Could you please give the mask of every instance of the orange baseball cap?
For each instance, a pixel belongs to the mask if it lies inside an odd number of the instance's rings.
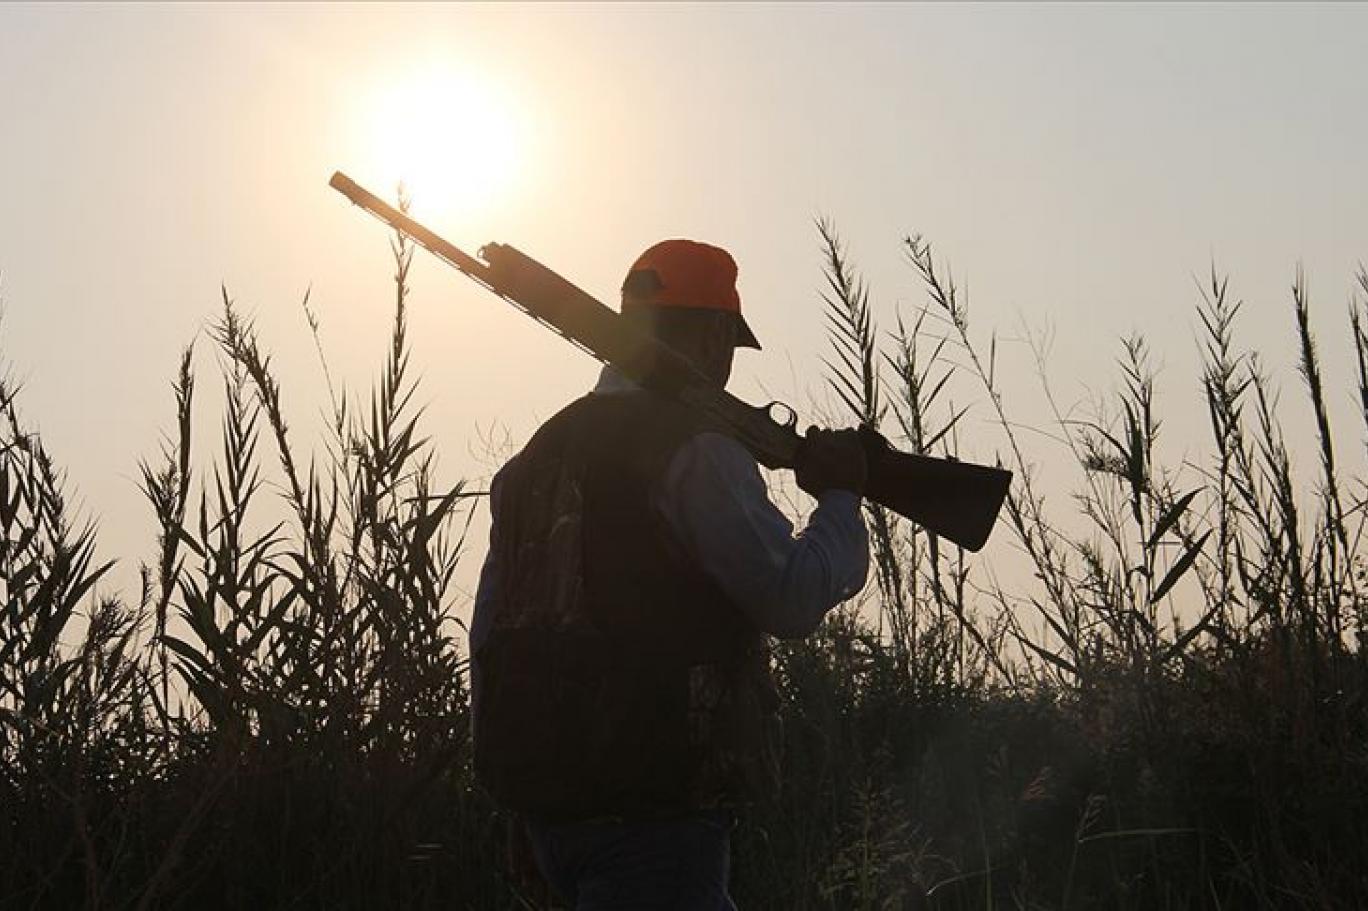
[[[735,314],[738,328],[738,347],[761,348],[760,344],[741,314],[740,299],[736,287],[738,268],[732,256],[722,248],[686,239],[671,239],[657,243],[640,255],[630,268],[622,287],[622,303],[624,310],[644,306],[691,308],[718,310]]]

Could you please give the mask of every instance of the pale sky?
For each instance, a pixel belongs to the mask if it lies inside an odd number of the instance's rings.
[[[280,374],[297,444],[318,442],[327,395],[299,301],[310,286],[335,377],[364,392],[383,361],[392,302],[386,232],[325,186],[336,168],[386,196],[408,166],[420,218],[471,252],[490,239],[515,244],[610,303],[631,258],[661,237],[688,236],[727,246],[740,262],[743,305],[766,351],[741,354],[732,390],[755,400],[767,390],[805,406],[821,385],[821,262],[813,218],[834,218],[868,278],[883,322],[923,297],[898,248],[904,233],[923,232],[969,286],[975,338],[998,332],[1007,405],[1026,423],[1046,424],[1018,327],[1055,328],[1050,377],[1066,407],[1115,386],[1119,336],[1145,332],[1164,367],[1160,387],[1168,449],[1176,458],[1208,447],[1195,367],[1195,278],[1216,262],[1246,302],[1243,341],[1263,352],[1295,400],[1289,286],[1297,262],[1305,263],[1347,459],[1362,463],[1364,428],[1354,420],[1345,311],[1357,262],[1368,259],[1368,55],[1368,6],[1299,5],[720,5],[373,6],[0,5],[0,354],[25,387],[20,405],[101,525],[102,550],[131,570],[154,549],[151,515],[136,489],[137,465],[173,422],[170,384],[180,348],[217,312],[220,282],[252,313]],[[596,365],[467,281],[420,255],[413,278],[414,363],[444,479],[482,478],[490,469],[471,454],[478,428],[502,425],[516,442],[593,380]],[[216,361],[200,339],[201,456],[218,431]],[[991,459],[999,440],[981,420],[969,421],[964,454]],[[434,192],[432,156],[402,149],[404,141],[452,163]],[[1032,455],[1045,464],[1061,455],[1041,439]],[[467,584],[484,550],[477,539],[462,580]],[[1288,411],[1294,440],[1310,417]]]

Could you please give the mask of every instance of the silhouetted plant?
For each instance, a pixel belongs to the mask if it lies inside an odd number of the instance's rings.
[[[1299,483],[1276,378],[1238,340],[1241,305],[1215,267],[1199,287],[1200,390],[1213,436],[1211,453],[1166,464],[1161,390],[1143,337],[1120,340],[1119,385],[1083,419],[1058,404],[1036,347],[1057,453],[1029,451],[998,371],[996,334],[981,353],[970,330],[968,296],[918,235],[900,245],[926,300],[885,320],[830,222],[817,224],[828,285],[821,295],[833,352],[826,375],[848,421],[874,426],[911,451],[960,456],[969,409],[985,409],[995,437],[965,457],[1003,460],[1016,474],[997,539],[1019,551],[1030,570],[1006,583],[985,564],[881,508],[868,509],[877,583],[808,639],[774,648],[784,715],[784,780],[779,799],[748,809],[736,834],[735,891],[743,908],[954,908],[1355,907],[1367,900],[1368,776],[1362,480],[1351,475],[1331,422],[1334,386],[1322,362],[1306,279],[1298,269],[1290,294],[1299,370],[1315,428],[1316,484]],[[452,584],[476,491],[439,482],[411,375],[407,315],[411,245],[396,236],[394,316],[383,367],[367,399],[336,389],[324,357],[331,407],[320,452],[300,448],[270,356],[228,291],[205,340],[182,350],[173,384],[174,430],[139,475],[158,533],[135,600],[98,591],[109,567],[96,557],[93,525],[74,519],[53,461],[18,417],[13,384],[0,380],[0,861],[0,907],[538,907],[502,872],[502,825],[471,776],[466,679]],[[217,449],[200,464],[191,448],[198,403],[195,355],[214,352],[224,386]],[[1349,316],[1364,429],[1368,432],[1368,273],[1360,270]],[[1038,468],[1045,457],[1075,473],[1069,506],[1046,499]],[[303,308],[322,354],[321,325],[306,294]]]

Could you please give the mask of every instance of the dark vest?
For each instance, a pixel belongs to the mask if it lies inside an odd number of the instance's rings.
[[[506,806],[545,817],[646,816],[742,802],[772,787],[776,774],[773,731],[776,704],[764,636],[682,552],[650,502],[671,457],[700,427],[683,408],[647,392],[584,396],[548,421],[501,473],[497,523],[498,590],[488,638],[474,661],[481,689],[476,720],[476,770],[483,784]]]

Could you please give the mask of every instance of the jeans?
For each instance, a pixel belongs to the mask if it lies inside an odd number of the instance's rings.
[[[665,819],[642,821],[604,821],[561,823],[527,823],[535,861],[545,878],[574,911],[736,911],[728,891],[732,814],[727,811],[707,811]]]

